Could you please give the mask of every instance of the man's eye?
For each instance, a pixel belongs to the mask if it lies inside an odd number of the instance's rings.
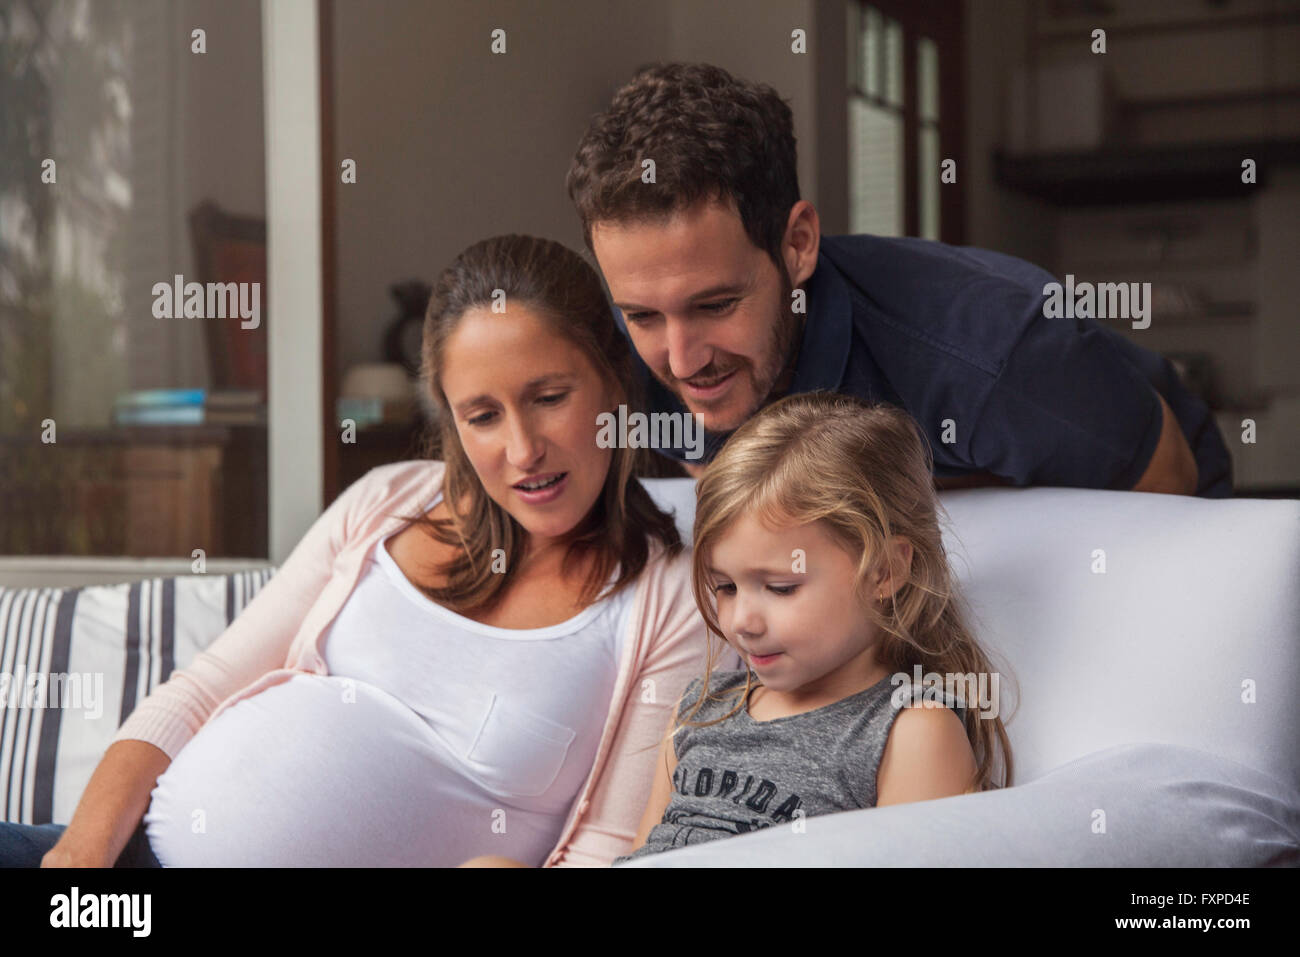
[[[701,305],[701,308],[710,311],[718,312],[723,311],[735,304],[738,300],[734,298],[723,301]]]
[[[649,313],[640,312],[636,313],[624,313],[625,319],[630,322],[637,323],[641,322],[650,315]]]

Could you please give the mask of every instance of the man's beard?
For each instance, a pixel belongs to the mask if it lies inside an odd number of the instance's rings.
[[[709,434],[728,435],[768,403],[780,397],[790,385],[803,329],[803,317],[791,313],[793,286],[783,265],[778,268],[781,284],[778,316],[771,329],[765,366],[760,373],[756,372],[753,363],[742,357],[736,357],[738,365],[733,367],[738,375],[742,375],[750,379],[756,403],[746,410],[735,424],[719,429],[708,429]],[[719,370],[711,363],[692,378],[714,379],[727,369]],[[664,382],[683,405],[690,408],[677,381]]]
[[[795,365],[798,359],[803,330],[803,322],[806,316],[792,313],[792,301],[793,287],[784,268],[780,267],[779,272],[782,283],[780,316],[773,330],[772,354],[775,358],[776,371],[771,375],[771,381],[759,384],[757,392],[760,396],[757,408],[751,411],[751,415],[771,402],[783,396],[792,384]]]

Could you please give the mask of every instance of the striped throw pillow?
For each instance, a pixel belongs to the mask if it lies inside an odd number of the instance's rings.
[[[120,725],[148,694],[220,635],[274,573],[274,566],[229,574],[165,577],[124,584],[61,588],[0,589],[0,800],[3,822],[67,824],[91,775]]]

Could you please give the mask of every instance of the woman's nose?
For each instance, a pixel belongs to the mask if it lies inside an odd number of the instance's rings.
[[[545,445],[537,431],[520,416],[512,423],[507,441],[507,458],[512,466],[519,469],[526,469],[536,465],[544,453]]]

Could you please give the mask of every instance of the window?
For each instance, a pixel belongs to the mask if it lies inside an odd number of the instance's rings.
[[[963,229],[959,174],[954,183],[941,182],[942,161],[955,160],[961,173],[961,4],[944,0],[878,2],[848,5],[849,73],[850,231],[889,236],[908,235],[960,244]]]
[[[208,557],[265,558],[268,550],[266,368],[267,327],[261,8],[259,0],[203,0],[183,6],[164,0],[32,0],[0,8],[0,305],[0,492],[6,511],[0,526],[0,556],[87,556],[192,559],[195,548]],[[204,27],[205,53],[193,48],[195,27]],[[185,304],[197,289],[204,290],[193,310]]]

